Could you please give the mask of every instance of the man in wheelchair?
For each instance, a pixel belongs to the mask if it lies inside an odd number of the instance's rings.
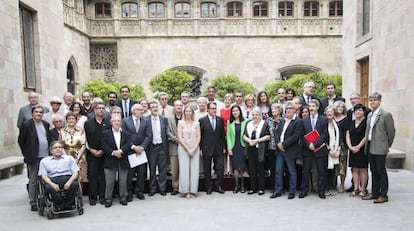
[[[70,210],[75,209],[75,198],[80,184],[77,181],[79,168],[76,163],[75,159],[71,156],[64,153],[62,144],[58,141],[53,141],[50,146],[50,152],[52,155],[46,157],[41,160],[38,174],[44,183],[45,192],[50,195],[56,211]]]

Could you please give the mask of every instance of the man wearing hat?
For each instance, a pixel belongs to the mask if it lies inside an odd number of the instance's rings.
[[[42,119],[50,124],[50,129],[53,129],[54,127],[53,123],[52,118],[54,114],[58,114],[64,118],[65,118],[64,112],[61,109],[60,111],[60,107],[62,103],[61,99],[57,96],[53,96],[50,101],[51,109],[52,110],[48,112],[43,115]]]
[[[368,142],[365,146],[365,152],[368,156],[368,160],[370,165],[370,169],[372,173],[372,193],[362,198],[364,200],[374,200],[374,203],[383,203],[388,202],[388,178],[386,168],[386,157],[393,142],[395,135],[395,130],[393,118],[391,114],[380,107],[382,97],[380,93],[374,92],[369,96],[369,100],[372,111],[369,114],[367,118],[366,137]]]

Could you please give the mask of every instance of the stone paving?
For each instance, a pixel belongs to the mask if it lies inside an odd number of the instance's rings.
[[[66,230],[77,231],[91,229],[102,231],[111,230],[158,230],[162,231],[213,230],[315,230],[414,230],[414,173],[404,170],[389,170],[390,189],[389,196],[390,202],[383,204],[373,204],[372,202],[349,197],[347,193],[338,194],[325,200],[319,199],[317,195],[313,194],[303,199],[288,200],[286,195],[276,199],[269,199],[270,191],[262,196],[227,192],[223,195],[216,193],[208,195],[200,191],[197,198],[187,199],[177,196],[169,196],[163,197],[158,194],[152,197],[146,196],[146,200],[139,202],[136,198],[126,206],[121,206],[116,199],[112,208],[105,208],[101,205],[90,207],[85,196],[85,213],[81,216],[76,214],[60,217],[50,220],[30,211],[25,186],[27,181],[25,173],[5,180],[0,180],[0,229],[5,231],[14,230]],[[351,185],[348,178],[346,186]]]

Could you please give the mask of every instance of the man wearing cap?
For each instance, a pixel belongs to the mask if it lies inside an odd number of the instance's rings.
[[[50,129],[53,129],[54,127],[53,120],[52,122],[53,115],[58,114],[64,118],[65,116],[64,112],[61,110],[60,109],[62,102],[60,98],[56,96],[55,96],[50,100],[51,110],[43,115],[42,119],[50,124]]]
[[[368,160],[370,165],[370,169],[372,173],[372,193],[362,198],[364,200],[374,200],[374,203],[383,203],[388,202],[388,178],[386,170],[386,157],[393,142],[395,135],[395,130],[393,118],[391,114],[380,107],[382,98],[381,94],[374,92],[369,96],[369,100],[372,111],[369,114],[367,118],[366,137],[368,142],[365,146],[365,152],[368,156]]]

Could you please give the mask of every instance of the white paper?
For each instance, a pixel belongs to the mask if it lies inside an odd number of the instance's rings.
[[[147,157],[145,151],[142,151],[141,154],[137,154],[135,153],[128,155],[128,157],[129,163],[131,168],[133,168],[140,165],[144,164],[148,162]]]

